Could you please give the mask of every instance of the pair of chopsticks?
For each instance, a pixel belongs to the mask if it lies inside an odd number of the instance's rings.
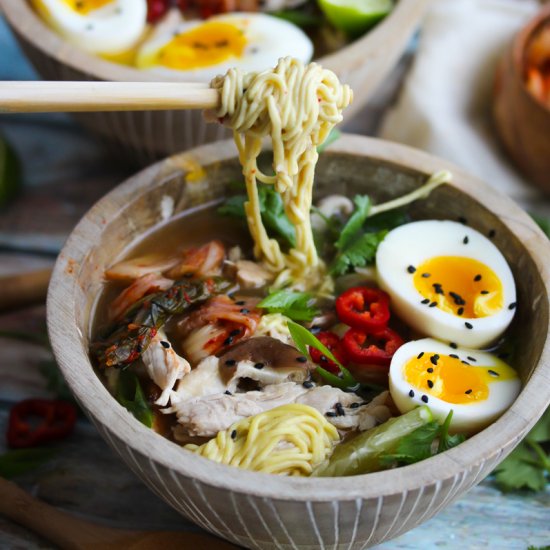
[[[59,81],[0,81],[0,114],[34,112],[79,112],[199,109],[214,109],[220,104],[219,92],[205,83],[147,82]]]

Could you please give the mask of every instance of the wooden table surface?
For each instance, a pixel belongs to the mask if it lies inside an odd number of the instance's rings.
[[[12,115],[0,117],[0,130],[15,147],[23,163],[25,188],[21,196],[6,209],[0,210],[0,274],[14,273],[51,265],[66,236],[82,214],[103,194],[131,173],[129,169],[117,164],[91,136],[85,134],[69,117],[62,115]],[[199,530],[148,490],[103,442],[92,425],[84,419],[79,419],[75,435],[58,445],[54,457],[40,468],[17,479],[20,485],[42,500],[78,516],[114,527],[138,529]],[[540,494],[502,494],[488,479],[429,521],[399,538],[378,546],[383,549],[525,549],[530,545],[541,546],[550,544],[550,490]],[[40,365],[51,357],[47,349],[33,344],[0,338],[0,433],[4,433],[10,406],[19,399],[49,395]],[[0,80],[31,79],[35,77],[0,18]],[[407,61],[393,74],[384,89],[365,111],[353,122],[352,131],[372,133],[379,117],[395,92]],[[22,527],[0,517],[0,549],[52,548],[51,544]],[[12,313],[0,315],[0,330],[44,331],[45,306],[37,306]],[[539,210],[550,212],[548,201],[537,204]],[[5,449],[4,439],[0,436],[0,453]]]

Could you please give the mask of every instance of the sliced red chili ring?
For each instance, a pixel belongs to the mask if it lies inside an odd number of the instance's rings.
[[[367,334],[366,332],[358,329],[352,328],[347,331],[342,340],[344,348],[351,362],[363,365],[372,365],[389,366],[395,351],[405,342],[393,329],[387,328]]]
[[[72,432],[77,418],[76,406],[68,402],[57,400],[35,399],[28,399],[15,404],[10,411],[7,434],[7,444],[13,448],[23,448],[36,446],[66,437]]]
[[[389,302],[389,296],[383,291],[379,289],[367,287],[352,287],[340,295],[336,301],[336,310],[340,321],[354,328],[366,331],[382,330],[386,325],[390,317]]]
[[[347,355],[340,339],[336,334],[330,331],[323,331],[316,334],[317,339],[327,348],[331,351],[334,356],[342,365],[346,366],[348,361]],[[322,352],[310,346],[309,351],[312,361],[334,374],[339,374],[340,370],[337,364],[323,355]]]

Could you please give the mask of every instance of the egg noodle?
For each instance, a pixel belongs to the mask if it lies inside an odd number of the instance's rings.
[[[314,467],[330,455],[334,444],[339,441],[338,431],[322,414],[312,407],[301,404],[287,404],[267,411],[234,423],[229,429],[219,432],[215,438],[200,446],[188,444],[185,448],[219,463],[267,473],[289,475],[310,475]]]
[[[274,286],[295,282],[309,288],[321,284],[325,268],[316,251],[310,221],[310,213],[315,165],[318,159],[316,147],[324,141],[333,127],[342,120],[342,110],[352,102],[352,92],[349,86],[341,84],[334,73],[314,63],[306,65],[294,58],[281,58],[274,69],[256,73],[246,73],[233,69],[213,80],[210,86],[220,91],[221,103],[214,115],[233,131],[246,184],[248,201],[245,205],[249,230],[255,244],[254,253],[271,270],[279,274]],[[258,182],[273,185],[282,198],[286,214],[296,230],[296,245],[286,255],[282,252],[278,242],[268,236],[261,218]],[[274,175],[265,174],[258,167],[257,161],[262,149],[262,140],[269,136],[272,142]]]

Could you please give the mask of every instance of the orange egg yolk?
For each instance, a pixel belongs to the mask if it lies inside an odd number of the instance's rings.
[[[487,400],[489,393],[489,385],[493,382],[513,379],[517,377],[516,371],[500,360],[495,366],[483,366],[473,365],[472,358],[468,357],[461,358],[457,355],[441,355],[431,352],[424,352],[407,362],[403,368],[403,376],[406,381],[422,393],[436,397],[446,402],[456,404],[467,404]]]
[[[115,0],[63,0],[65,4],[69,6],[71,9],[79,14],[85,15],[104,6],[113,2]]]
[[[448,313],[467,318],[478,318],[493,315],[503,308],[503,294],[502,283],[495,273],[487,266],[481,262],[467,257],[449,256],[439,256],[430,259],[417,266],[414,276],[414,284],[419,293],[424,297],[425,303],[428,307],[436,307]]]
[[[189,70],[216,65],[232,58],[237,58],[241,56],[247,43],[244,33],[234,25],[221,22],[207,22],[186,32],[177,35],[158,51],[153,64],[158,64],[172,69]]]

